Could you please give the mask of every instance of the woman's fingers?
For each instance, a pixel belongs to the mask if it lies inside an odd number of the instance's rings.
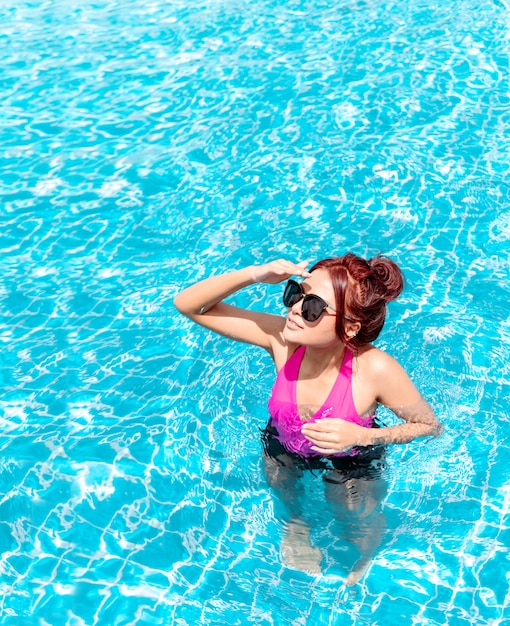
[[[326,454],[331,454],[348,450],[359,444],[360,431],[361,427],[357,425],[339,418],[325,418],[315,422],[303,424],[301,431],[305,437],[314,444],[316,448],[320,448],[322,453]],[[323,451],[328,449],[327,453]]]
[[[302,428],[302,433],[310,440],[315,443],[338,443],[338,435],[333,432],[317,432],[307,428]]]
[[[273,283],[280,282],[293,275],[305,277],[309,276],[311,274],[305,269],[309,261],[303,261],[299,263],[294,263],[285,259],[279,259],[254,268],[253,275],[255,280],[259,282],[264,282]]]
[[[342,449],[340,450],[337,448],[325,448],[317,446],[311,446],[311,449],[321,455],[326,456],[332,455],[335,454],[349,450],[349,448]]]
[[[332,442],[338,437],[338,431],[344,422],[345,421],[337,418],[331,419],[330,417],[314,422],[303,424],[302,429],[303,434],[311,439],[317,439]]]
[[[283,259],[274,262],[274,268],[277,273],[291,276],[292,275],[308,276],[310,275],[306,268],[308,261],[303,261],[297,264],[293,262]]]
[[[311,275],[309,271],[306,269],[309,263],[310,262],[306,260],[301,262],[297,264],[297,268],[295,274],[300,276],[307,277]]]
[[[330,431],[334,430],[343,423],[345,425],[346,421],[340,418],[335,418],[327,417],[318,420],[314,422],[310,422],[304,423],[302,428],[304,428],[316,431]]]

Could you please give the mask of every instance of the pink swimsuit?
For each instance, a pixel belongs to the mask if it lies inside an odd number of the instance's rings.
[[[311,449],[313,444],[301,433],[301,427],[304,422],[300,417],[296,400],[296,385],[300,367],[305,351],[305,346],[300,346],[288,360],[277,376],[268,405],[272,425],[279,434],[274,436],[290,451],[304,457],[317,456],[317,452]],[[342,365],[338,377],[323,406],[307,421],[314,422],[326,417],[338,417],[368,428],[372,426],[374,415],[365,418],[360,416],[356,410],[352,396],[352,365],[353,357],[352,352],[346,348]],[[344,456],[352,454],[343,452],[331,456]]]

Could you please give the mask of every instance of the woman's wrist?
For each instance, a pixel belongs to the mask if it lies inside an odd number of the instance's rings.
[[[394,438],[391,431],[394,427],[389,428],[387,427],[367,427],[369,428],[364,428],[361,437],[362,441],[359,445],[368,447],[369,446],[386,445],[384,444],[392,443]]]
[[[368,427],[361,427],[359,441],[358,445],[364,447],[375,445],[376,438],[374,436],[374,431],[378,432],[381,429],[375,429]]]
[[[250,270],[250,275],[253,283],[260,283],[263,278],[263,266],[256,265],[252,265],[246,268]]]

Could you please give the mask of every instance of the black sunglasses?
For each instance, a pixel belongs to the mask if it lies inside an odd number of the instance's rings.
[[[301,314],[304,320],[309,322],[313,322],[319,319],[326,309],[329,308],[336,313],[334,308],[321,298],[314,294],[305,294],[301,284],[291,279],[286,284],[283,296],[283,302],[285,306],[290,308],[303,299]]]

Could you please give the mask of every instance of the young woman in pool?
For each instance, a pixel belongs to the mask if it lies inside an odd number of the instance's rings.
[[[374,517],[376,505],[384,495],[385,487],[380,475],[381,444],[409,442],[417,437],[435,435],[439,430],[439,424],[433,412],[397,361],[371,344],[378,336],[384,325],[387,303],[398,297],[403,289],[403,274],[392,260],[379,255],[367,261],[349,252],[341,257],[322,260],[307,271],[308,264],[279,260],[208,278],[182,291],[173,301],[180,312],[204,327],[235,340],[256,345],[267,350],[273,359],[278,373],[269,402],[270,419],[264,434],[268,478],[272,486],[278,489],[291,514],[287,537],[295,536],[281,547],[287,561],[298,560],[297,567],[318,571],[320,555],[308,542],[308,529],[299,522],[302,511],[296,493],[296,481],[305,469],[323,469],[327,496],[339,518],[347,511],[356,515],[357,523],[352,539],[361,554],[346,583],[351,585],[361,576],[381,538],[383,523]],[[224,302],[225,298],[254,283],[274,284],[286,280],[283,302],[289,308],[286,317],[234,307]],[[373,418],[378,404],[388,407],[403,421],[397,425],[378,428]],[[301,544],[308,546],[306,560],[303,551],[292,547],[301,536]],[[365,520],[367,533],[360,532],[360,520]],[[291,276],[302,277],[301,283]]]

